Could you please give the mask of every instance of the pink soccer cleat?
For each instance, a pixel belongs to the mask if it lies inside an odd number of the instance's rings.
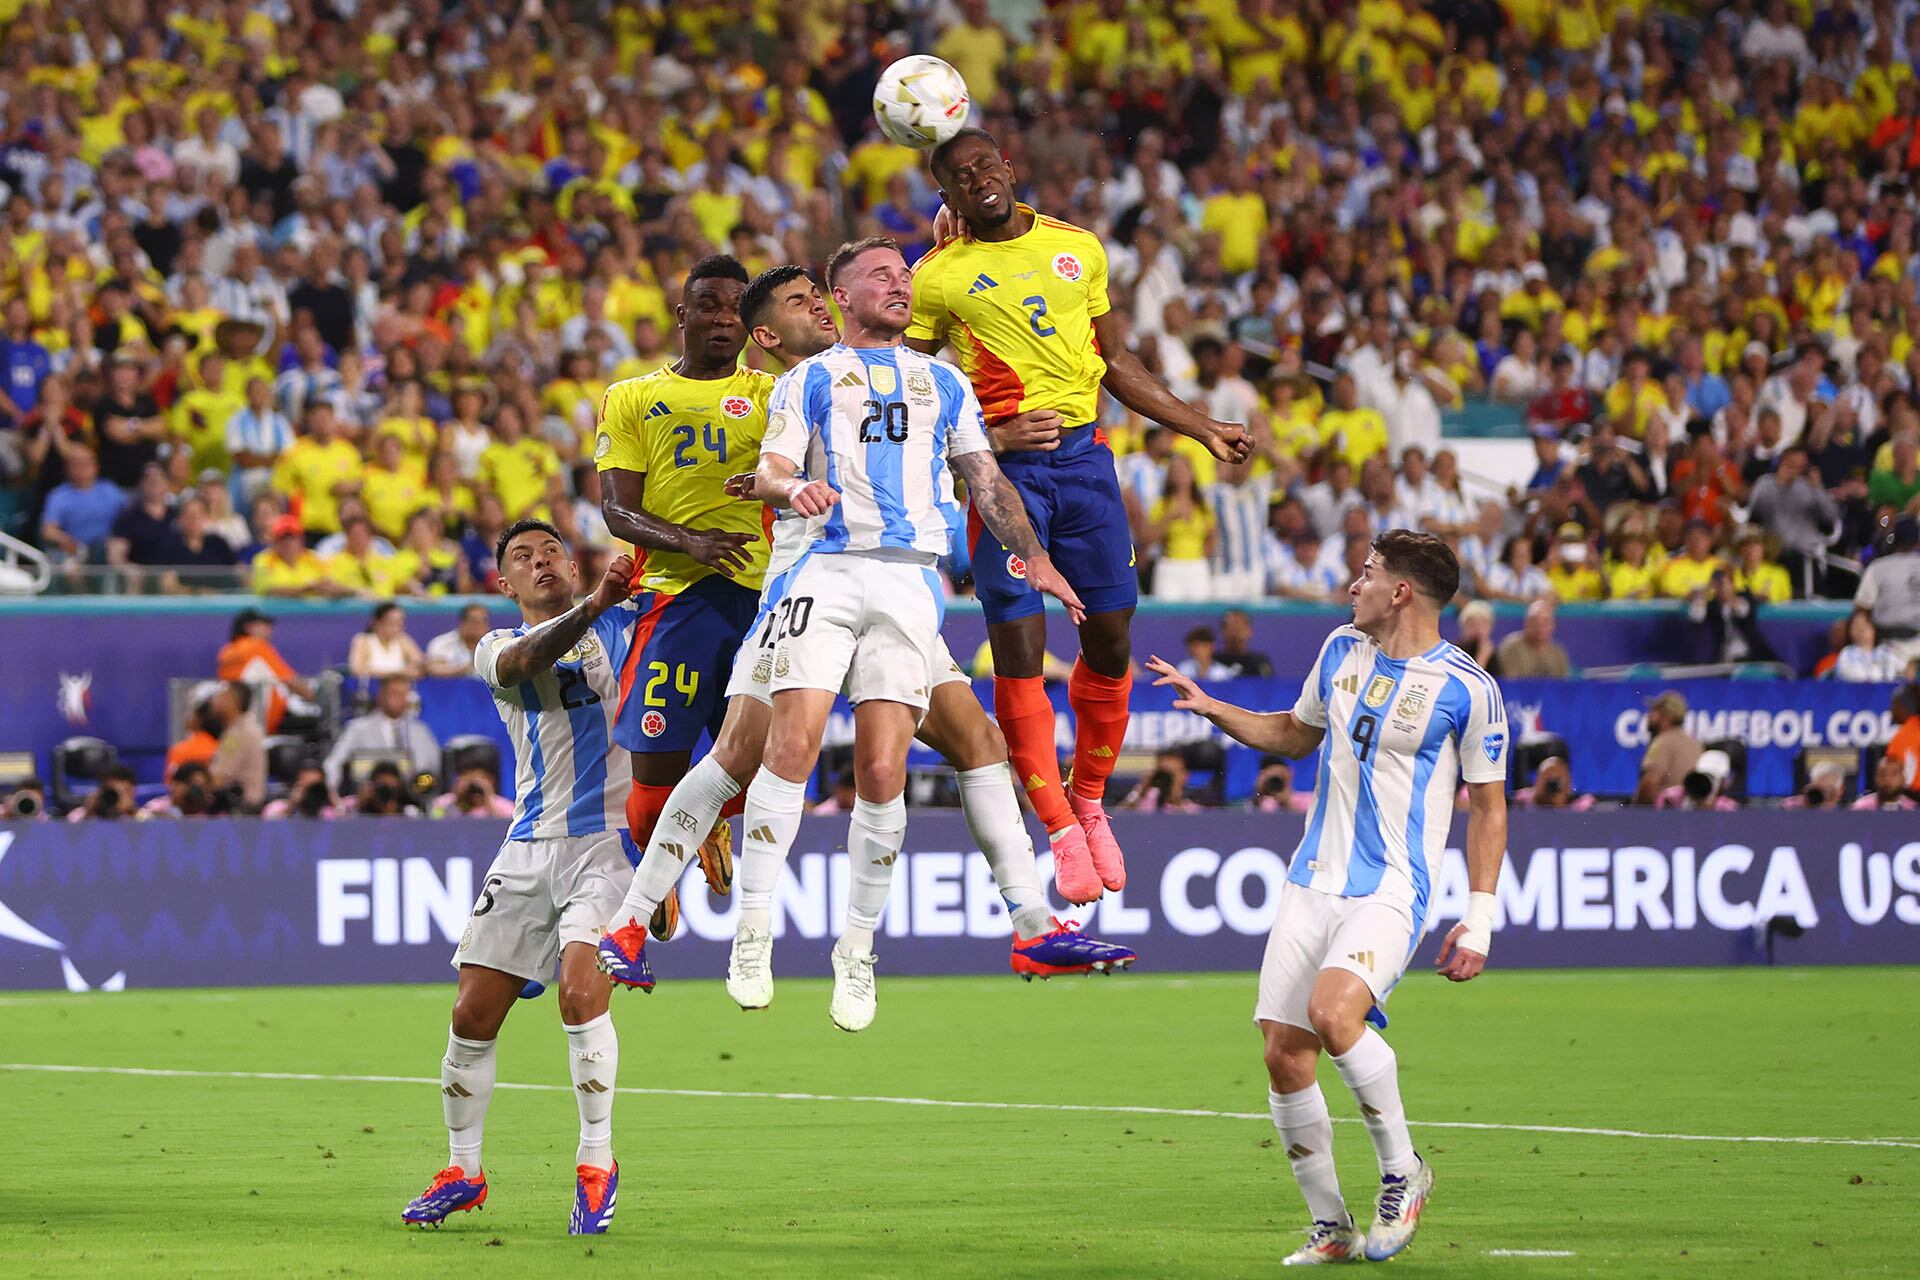
[[[1102,895],[1102,884],[1090,852],[1087,831],[1077,822],[1049,836],[1053,854],[1055,882],[1060,895],[1070,904],[1083,905],[1096,901]]]
[[[1125,887],[1126,875],[1124,856],[1112,831],[1111,822],[1100,801],[1083,798],[1069,790],[1068,796],[1069,804],[1085,835],[1093,867],[1106,890],[1119,892]]]

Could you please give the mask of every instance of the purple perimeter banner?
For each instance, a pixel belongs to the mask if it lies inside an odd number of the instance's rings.
[[[318,822],[219,820],[0,824],[0,988],[176,987],[449,981],[449,958],[505,827],[496,821],[375,819]],[[1774,958],[1783,963],[1912,963],[1920,960],[1920,827],[1907,814],[1758,812],[1705,814],[1614,810],[1579,814],[1513,813],[1494,967],[1707,966],[1763,962],[1768,921],[1791,920],[1801,936],[1777,937]],[[1085,917],[1096,934],[1137,947],[1142,971],[1256,970],[1302,818],[1237,811],[1192,815],[1121,814],[1114,825],[1129,854],[1130,886]],[[1005,973],[1009,924],[985,864],[953,811],[915,811],[877,947],[883,974]],[[775,901],[779,973],[820,976],[845,906],[845,818],[807,819]],[[733,902],[709,897],[693,871],[683,888],[683,934],[653,954],[661,981],[723,975],[734,918]],[[1441,931],[1465,909],[1464,819],[1438,875],[1416,966],[1429,964]]]

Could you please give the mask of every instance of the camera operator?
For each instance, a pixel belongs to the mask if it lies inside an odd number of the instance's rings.
[[[1830,761],[1822,761],[1810,767],[1808,784],[1801,793],[1786,798],[1780,807],[1791,809],[1831,809],[1843,807],[1846,798],[1845,791],[1846,771],[1840,764]]]
[[[167,793],[150,801],[139,810],[139,819],[205,816],[222,811],[221,797],[213,786],[209,769],[205,764],[190,762],[177,767],[169,781]]]
[[[382,761],[373,766],[354,797],[349,800],[353,813],[362,816],[418,816],[420,810],[412,802],[412,793],[399,767],[390,761]]]
[[[451,816],[507,819],[512,817],[513,803],[498,795],[492,772],[484,767],[473,766],[462,770],[452,788],[435,799],[431,807],[431,815],[437,818]]]
[[[129,767],[116,765],[104,774],[97,790],[78,808],[68,814],[68,821],[77,822],[92,818],[117,819],[133,817],[137,811],[135,775]]]
[[[324,769],[317,759],[308,759],[301,764],[286,796],[270,802],[263,811],[263,817],[273,819],[285,818],[332,819],[341,811],[340,801],[333,794]]]
[[[1254,807],[1259,812],[1283,812],[1306,813],[1311,811],[1313,804],[1313,794],[1294,791],[1291,763],[1282,757],[1268,756],[1263,759],[1256,781]]]
[[[1553,808],[1581,812],[1591,809],[1596,804],[1596,797],[1590,794],[1576,794],[1572,785],[1570,767],[1565,759],[1555,756],[1542,761],[1538,768],[1532,785],[1517,791],[1512,798],[1515,807]]]
[[[48,821],[48,811],[43,785],[37,777],[30,776],[21,780],[7,798],[0,816],[10,820]]]

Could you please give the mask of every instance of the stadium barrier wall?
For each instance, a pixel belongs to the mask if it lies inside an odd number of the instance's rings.
[[[207,819],[140,823],[0,824],[0,989],[160,987],[451,981],[449,960],[504,830],[498,821],[369,819],[316,822]],[[1578,813],[1513,813],[1510,864],[1499,889],[1504,920],[1492,957],[1495,967],[1718,966],[1760,963],[1912,963],[1920,960],[1920,826],[1906,813]],[[1239,970],[1256,971],[1301,816],[1239,812],[1190,815],[1121,815],[1114,825],[1129,854],[1129,888],[1100,902],[1087,922],[1098,935],[1138,947],[1143,971]],[[988,870],[957,814],[914,813],[876,949],[885,974],[1005,973],[1008,922]],[[845,817],[806,819],[775,901],[780,974],[824,975],[846,897]],[[661,981],[723,975],[736,908],[731,900],[712,899],[692,869],[683,885],[683,934],[653,953]],[[1441,933],[1465,908],[1464,819],[1436,878],[1414,969],[1429,966]]]
[[[85,732],[111,741],[145,781],[157,781],[169,738],[166,679],[211,675],[234,616],[243,608],[258,605],[278,620],[273,642],[297,669],[309,673],[344,662],[352,636],[368,624],[365,603],[280,600],[240,596],[181,598],[109,596],[0,601],[0,652],[7,656],[0,682],[0,751],[32,751],[45,771],[51,748],[66,736]],[[1689,652],[1688,628],[1677,604],[1563,605],[1558,635],[1577,666],[1623,665],[1658,659],[1681,661]],[[1266,602],[1253,605],[1256,648],[1272,656],[1283,674],[1302,676],[1330,630],[1350,614],[1340,606]],[[1762,614],[1762,628],[1784,661],[1804,671],[1825,651],[1828,628],[1848,611],[1842,602],[1771,605]],[[1217,624],[1222,605],[1185,606],[1146,601],[1132,625],[1134,649],[1141,657],[1157,653],[1177,662],[1184,654],[1183,635],[1194,626]],[[408,631],[421,644],[452,626],[465,598],[406,601]],[[978,605],[957,599],[947,613],[946,637],[959,660],[967,663],[986,636]],[[1070,658],[1078,644],[1060,609],[1048,610],[1050,651]],[[1497,635],[1519,628],[1522,608],[1500,605]],[[500,626],[516,621],[504,599],[475,597],[490,606]],[[1451,636],[1451,616],[1442,627]]]
[[[1689,701],[1688,727],[1701,742],[1735,739],[1747,747],[1747,796],[1782,797],[1795,791],[1795,762],[1805,747],[1859,749],[1887,743],[1894,730],[1889,707],[1895,686],[1796,681],[1655,681],[1631,682],[1507,681],[1502,686],[1513,742],[1548,733],[1566,739],[1575,789],[1607,796],[1630,796],[1637,786],[1639,763],[1647,743],[1645,700],[1668,688],[1680,690]],[[1124,753],[1139,755],[1210,739],[1225,748],[1225,798],[1246,800],[1254,790],[1263,753],[1233,743],[1200,716],[1172,709],[1175,693],[1142,680],[1133,685]],[[420,690],[423,717],[442,742],[456,734],[482,734],[495,739],[507,760],[512,750],[484,684],[472,679],[425,681]],[[1207,683],[1212,694],[1260,711],[1292,708],[1300,690],[1300,679],[1246,679]],[[1056,744],[1064,755],[1073,751],[1074,721],[1064,684],[1048,686],[1056,717]],[[852,709],[841,699],[831,716],[825,741],[829,747],[852,743]],[[1295,788],[1312,791],[1318,753],[1295,764]],[[937,766],[940,757],[916,742],[909,758],[913,767]],[[992,681],[974,682],[984,706],[992,707]]]

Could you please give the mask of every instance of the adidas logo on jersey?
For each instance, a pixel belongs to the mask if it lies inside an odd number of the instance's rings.
[[[1352,675],[1335,681],[1335,688],[1348,693],[1357,693],[1359,689],[1358,675]]]
[[[1371,971],[1374,967],[1374,959],[1375,953],[1370,950],[1351,953],[1346,958]]]
[[[660,416],[670,416],[671,410],[663,403],[656,400],[643,417],[647,419]]]
[[[858,373],[849,371],[836,381],[835,386],[840,388],[861,387],[865,385],[864,381]]]
[[[983,292],[997,287],[998,282],[982,272],[968,290],[969,296]]]

